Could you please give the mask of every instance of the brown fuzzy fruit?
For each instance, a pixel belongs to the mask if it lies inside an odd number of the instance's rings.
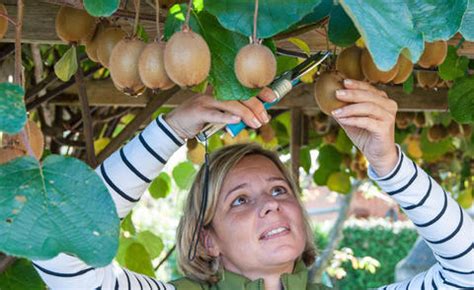
[[[121,28],[117,27],[109,27],[104,30],[99,34],[97,36],[97,57],[99,61],[104,67],[109,68],[109,63],[110,58],[113,48],[127,35]]]
[[[198,84],[205,80],[209,74],[211,62],[210,50],[206,42],[200,35],[188,30],[175,33],[169,40],[166,45],[164,55],[164,62],[166,71],[171,80],[180,86],[193,86]]]
[[[0,17],[0,39],[2,39],[5,35],[8,29],[8,22],[7,18],[3,17]],[[0,4],[0,13],[5,14],[3,15],[8,15],[8,13],[4,4]]]
[[[44,147],[44,136],[41,130],[38,126],[34,121],[29,120],[26,127],[28,139],[32,150],[35,156],[39,161],[43,153]],[[22,137],[21,134],[17,134],[13,135],[4,135],[2,141],[3,147],[8,148],[14,149],[27,153],[27,149]]]
[[[463,132],[463,136],[467,138],[472,134],[472,126],[468,124],[462,124]]]
[[[425,116],[423,112],[421,112],[416,114],[414,120],[413,120],[415,125],[417,128],[421,128],[425,126],[426,124],[426,120]]]
[[[409,78],[412,73],[413,69],[413,64],[409,59],[402,55],[400,55],[400,56],[397,63],[399,68],[398,72],[394,79],[391,81],[395,84],[399,84],[403,83]]]
[[[100,22],[97,26],[94,35],[91,40],[86,42],[85,45],[85,49],[86,53],[90,60],[94,61],[95,62],[99,62],[99,60],[97,54],[97,48],[99,43],[98,38],[99,40],[99,35],[108,27],[108,23],[106,22]]]
[[[84,41],[88,41],[93,35],[95,30],[96,24],[96,19],[88,14],[85,10],[77,9],[70,7],[66,6],[62,6],[59,10],[55,22],[56,32],[59,38],[64,41],[68,43]]]
[[[396,115],[396,124],[397,128],[401,129],[405,129],[409,126],[411,121],[409,116],[408,113],[409,112],[398,112]]]
[[[125,93],[132,96],[135,96],[143,92],[144,85],[141,81],[138,70],[138,60],[142,51],[146,45],[143,41],[136,39],[131,39],[125,38],[116,45],[112,51],[109,62],[109,68],[112,79],[115,85]]]
[[[0,164],[3,164],[8,162],[16,158],[26,155],[26,152],[16,148],[0,148]]]
[[[425,49],[418,62],[419,65],[424,68],[428,68],[437,66],[444,62],[447,55],[447,41],[436,41],[431,43],[425,42]]]
[[[435,124],[428,130],[427,137],[430,142],[437,142],[447,137],[448,136],[448,132],[446,128],[440,124]]]
[[[423,88],[435,88],[439,81],[439,76],[437,72],[425,71],[417,71],[416,73],[418,85]]]
[[[271,124],[268,123],[259,128],[259,133],[262,139],[265,143],[269,143],[270,142],[275,138],[276,134]]]
[[[145,86],[152,89],[158,89],[165,90],[170,88],[175,85],[172,81],[168,76],[165,69],[164,64],[164,55],[165,43],[157,42],[153,42],[146,45],[139,58],[138,68],[140,77]]]
[[[234,63],[234,70],[238,80],[244,86],[250,88],[261,88],[271,83],[276,75],[276,60],[272,52],[268,47],[258,44],[253,43],[245,46],[239,50]]]
[[[313,96],[322,112],[328,115],[334,110],[347,105],[347,103],[341,101],[336,98],[336,90],[344,89],[342,76],[334,72],[325,72],[316,79],[314,87]]]
[[[455,137],[459,137],[461,135],[461,131],[460,126],[457,122],[453,121],[451,121],[447,128],[448,131],[450,136]]]
[[[336,65],[336,70],[338,71],[346,78],[357,80],[361,81],[364,80],[364,75],[363,75],[360,63],[360,59],[362,51],[363,50],[356,46],[352,46],[345,49],[337,56]]]
[[[387,83],[396,77],[399,69],[398,66],[398,62],[390,71],[382,71],[378,69],[371,56],[368,50],[364,49],[361,55],[361,63],[362,71],[364,75],[370,82],[375,83]]]

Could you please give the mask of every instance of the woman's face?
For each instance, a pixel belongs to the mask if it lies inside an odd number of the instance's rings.
[[[227,175],[218,198],[217,208],[209,234],[212,240],[211,255],[221,255],[224,267],[228,270],[238,273],[256,273],[280,271],[291,272],[295,261],[302,253],[306,244],[303,217],[296,198],[285,178],[276,165],[269,159],[261,155],[248,155],[241,160]]]

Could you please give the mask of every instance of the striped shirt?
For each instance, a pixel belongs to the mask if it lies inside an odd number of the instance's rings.
[[[438,262],[428,270],[404,282],[388,285],[379,289],[443,289],[474,288],[474,279],[473,222],[467,213],[425,172],[399,150],[399,160],[392,172],[383,177],[378,177],[369,165],[369,177],[377,182],[379,186],[397,201],[415,225],[421,235],[432,249]],[[168,159],[185,142],[168,126],[161,115],[127,144],[104,161],[96,170],[108,189],[116,206],[119,217],[124,218],[139,200],[151,182],[160,172]],[[53,289],[148,289],[175,290],[174,286],[122,268],[117,263],[112,263],[105,267],[97,268],[91,267],[75,257],[65,254],[60,254],[53,259],[33,262],[34,267],[49,287]]]

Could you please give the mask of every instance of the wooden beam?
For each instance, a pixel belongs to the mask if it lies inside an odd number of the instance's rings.
[[[412,94],[406,94],[401,86],[378,86],[387,92],[389,96],[397,102],[400,111],[445,111],[448,109],[447,96],[447,89],[431,90],[427,90],[419,88],[415,88]],[[86,82],[87,95],[89,96],[89,102],[91,106],[115,106],[138,107],[145,107],[149,101],[145,94],[137,97],[130,97],[118,91],[110,80],[106,80],[96,81],[90,80]],[[313,90],[312,85],[302,85],[293,89],[288,95],[271,109],[286,109],[296,107],[304,108],[304,112],[319,110],[319,109],[313,98]],[[52,101],[53,104],[69,106],[79,106],[78,99],[67,95],[78,95],[77,86],[72,86],[64,91],[65,96],[58,97]],[[189,90],[181,90],[164,104],[168,107],[175,107],[195,94]]]

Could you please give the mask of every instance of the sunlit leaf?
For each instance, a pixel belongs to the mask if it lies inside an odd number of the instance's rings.
[[[76,53],[76,49],[73,45],[61,58],[55,65],[54,68],[55,73],[58,78],[64,82],[65,82],[69,81],[71,77],[75,74],[78,68],[77,58]]]
[[[462,123],[474,123],[474,76],[470,76],[456,80],[453,86],[448,93],[448,105],[451,113],[453,117],[457,122]]]
[[[189,188],[194,178],[195,173],[196,175],[196,170],[191,162],[187,161],[179,164],[175,166],[172,172],[173,177],[175,182],[179,188],[184,190]]]
[[[349,193],[351,189],[350,177],[348,173],[342,172],[332,172],[327,181],[327,185],[330,190],[345,194]]]
[[[156,177],[150,185],[148,189],[148,192],[149,190],[151,196],[156,199],[161,198],[165,198],[171,191],[171,179],[169,175],[165,172],[163,172],[157,177]]]
[[[150,255],[146,249],[142,244],[137,242],[132,242],[127,248],[125,255],[125,262],[126,268],[132,271],[149,276],[155,277],[155,275]]]
[[[136,238],[147,250],[150,255],[151,259],[158,257],[161,253],[163,249],[164,245],[162,240],[160,237],[149,231],[142,231],[137,234]]]

